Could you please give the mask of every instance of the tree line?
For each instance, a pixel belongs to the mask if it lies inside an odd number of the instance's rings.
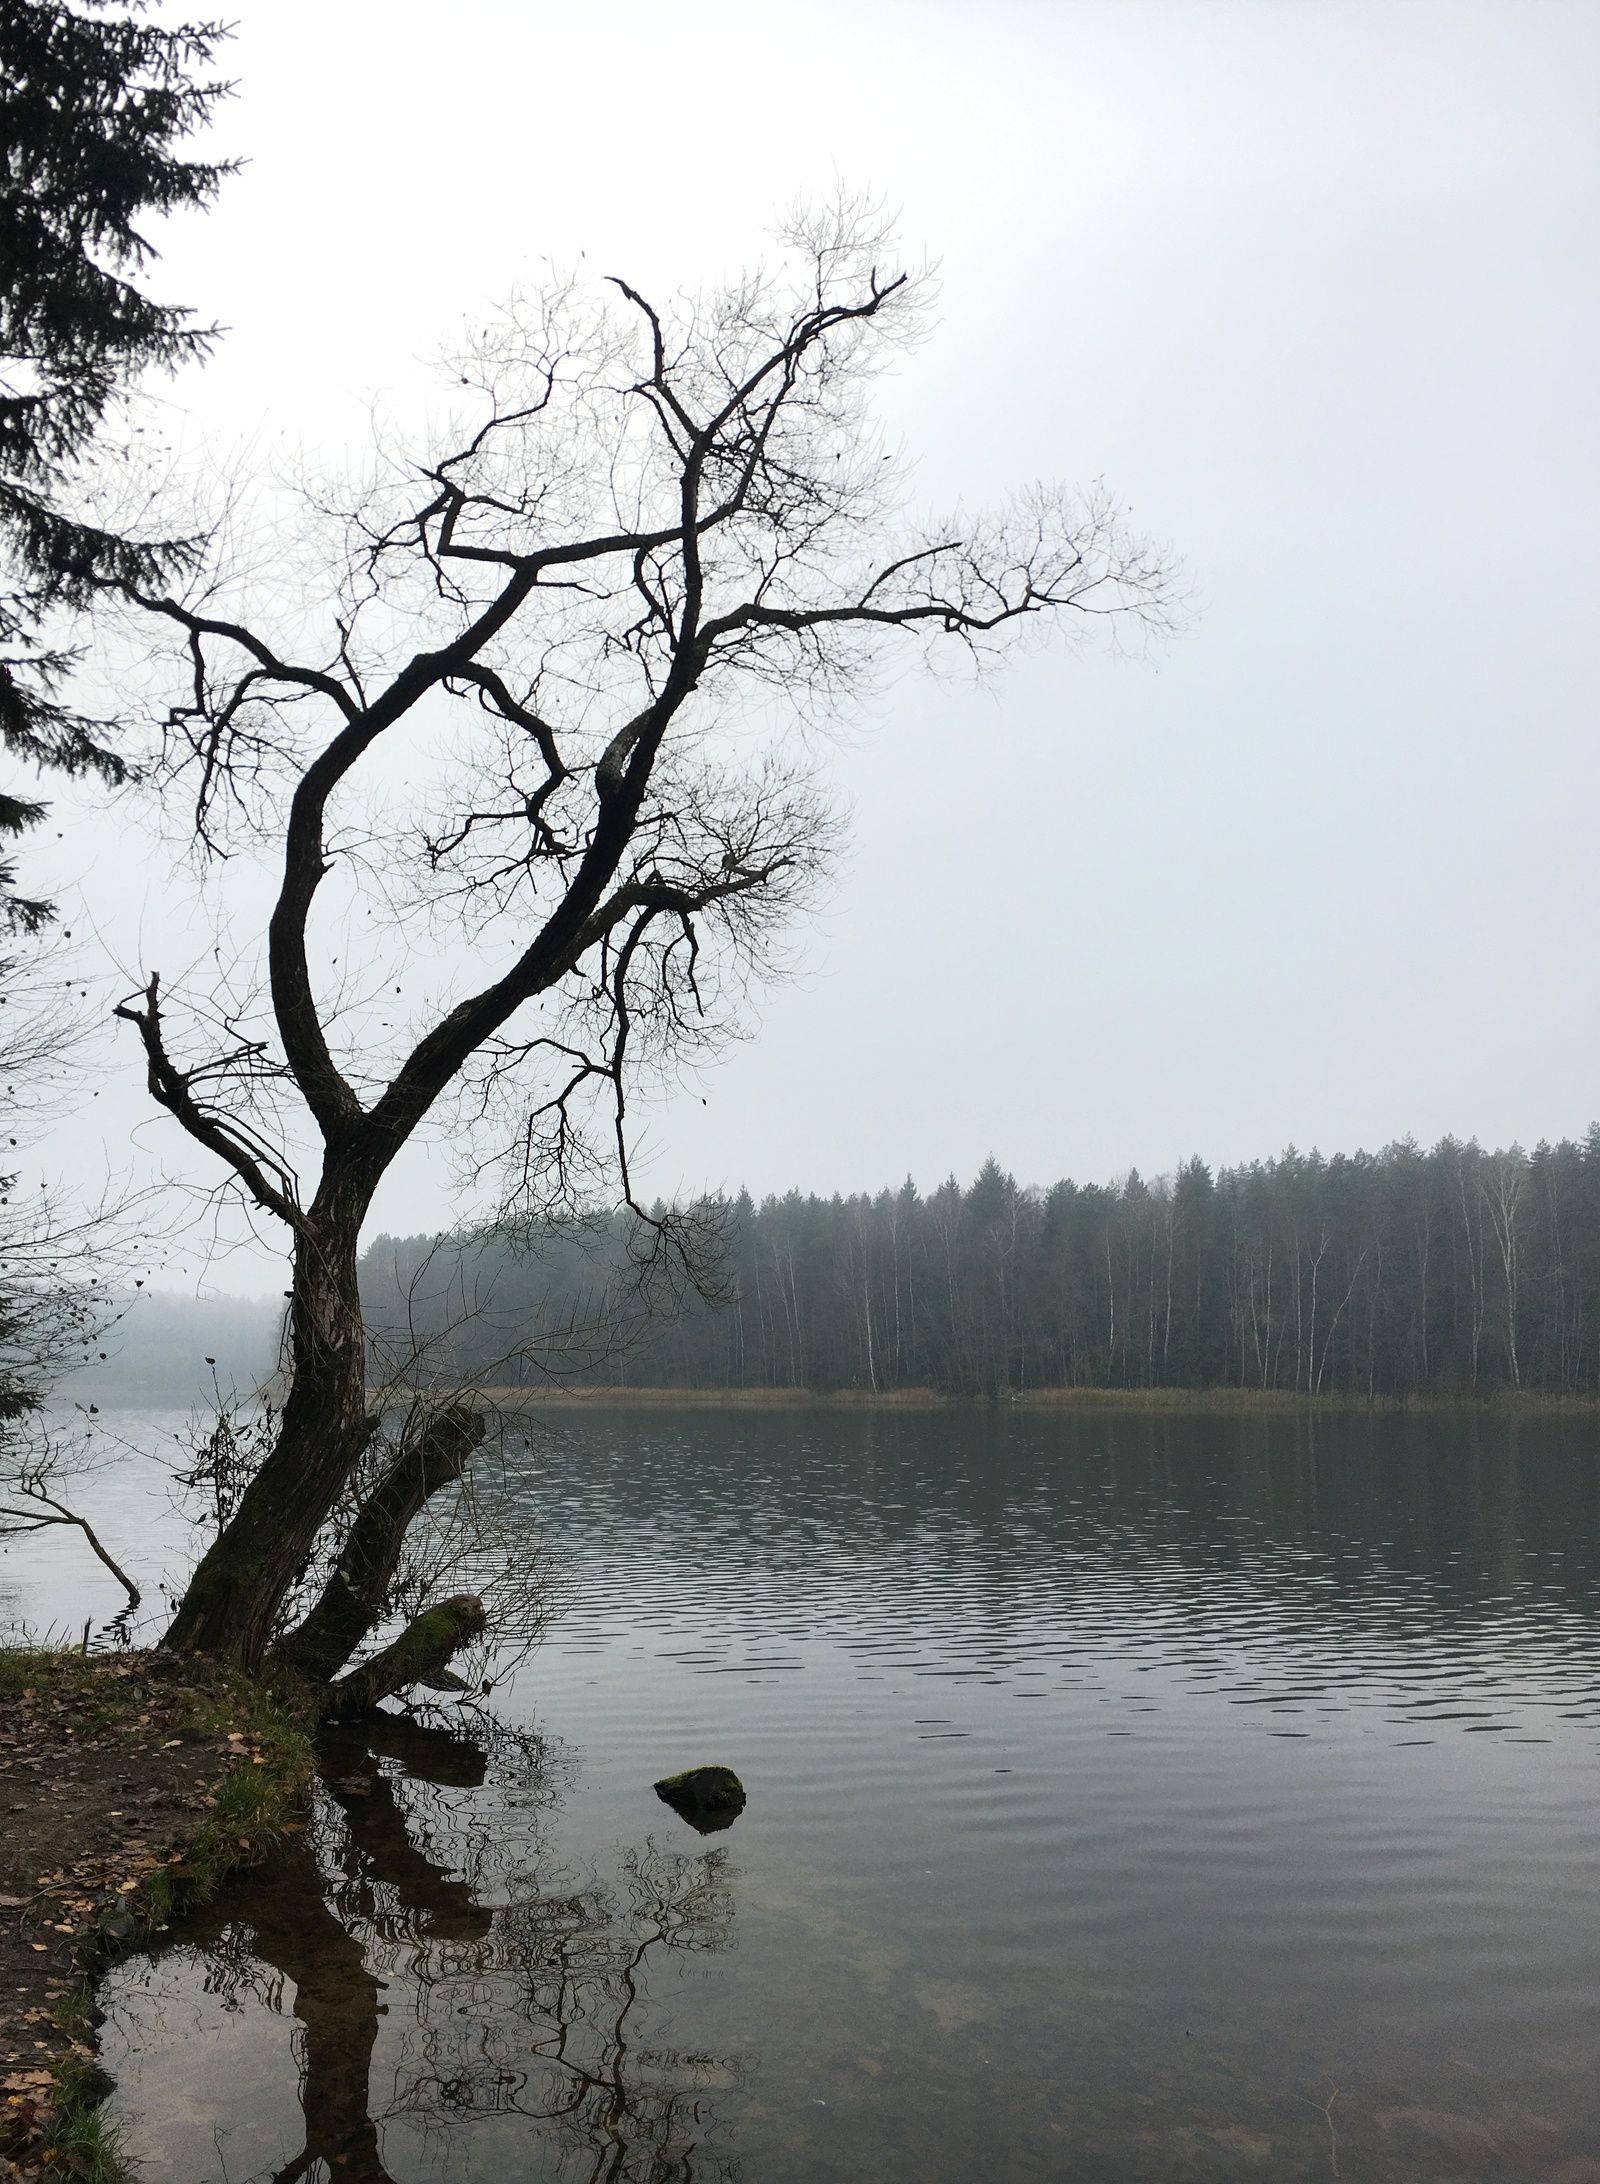
[[[1600,1391],[1600,1124],[1579,1140],[1493,1151],[1448,1137],[1426,1152],[1408,1139],[1374,1154],[1300,1154],[1212,1171],[1196,1157],[1166,1177],[1024,1188],[990,1159],[967,1189],[952,1178],[925,1195],[912,1182],[872,1195],[734,1197],[696,1209],[720,1238],[720,1275],[707,1296],[686,1285],[663,1301],[630,1288],[631,1216],[620,1215],[584,1249],[568,1235],[495,1232],[452,1243],[382,1237],[363,1255],[362,1296],[374,1342],[394,1356],[415,1341],[430,1370],[484,1383],[560,1372],[588,1385],[906,1391],[999,1398],[1043,1388],[1233,1388],[1357,1396],[1490,1395],[1502,1389],[1579,1396]]]
[[[900,655],[998,663],[1025,632],[1134,628],[1154,637],[1182,620],[1185,580],[1102,484],[1024,483],[983,506],[928,513],[873,407],[877,374],[922,333],[932,294],[875,202],[843,191],[790,213],[762,263],[656,304],[625,281],[554,276],[483,314],[439,367],[441,403],[292,487],[156,455],[132,419],[151,375],[203,360],[217,331],[148,292],[154,222],[211,205],[234,164],[189,156],[229,87],[210,73],[225,25],[161,26],[93,0],[7,0],[0,25],[0,752],[22,768],[120,784],[183,825],[216,884],[216,945],[198,977],[147,961],[113,1012],[138,1048],[151,1102],[205,1159],[216,1192],[280,1229],[291,1263],[272,1433],[217,1445],[239,1485],[180,1600],[166,1643],[302,1679],[344,1714],[433,1677],[490,1619],[476,1592],[430,1604],[406,1576],[408,1531],[425,1506],[473,1515],[486,1418],[472,1405],[374,1402],[357,1267],[362,1227],[383,1177],[429,1116],[446,1123],[467,1166],[531,1225],[613,1188],[644,1251],[644,1292],[704,1286],[697,1220],[634,1200],[629,1101],[728,1038],[836,859],[842,826],[810,759],[810,728],[853,712]],[[0,781],[0,939],[34,940],[55,914],[5,852],[47,809]],[[32,1283],[0,1218],[0,1391],[24,1420],[44,1363],[11,1306]],[[41,1479],[29,1441],[0,1434],[0,1478],[19,1462],[32,1525]],[[476,992],[456,991],[431,936],[455,934],[482,972]],[[348,1665],[403,1612],[407,1630],[357,1672]],[[278,870],[270,914],[254,877],[261,860]],[[87,709],[110,686],[115,718]]]

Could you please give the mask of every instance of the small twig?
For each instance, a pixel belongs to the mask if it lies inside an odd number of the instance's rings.
[[[1323,2116],[1328,2128],[1330,2137],[1330,2160],[1332,2176],[1337,2179],[1340,2174],[1337,2155],[1337,2136],[1331,2111],[1341,2089],[1333,2086],[1326,2104],[1319,2104],[1307,2096],[1295,2096]]]
[[[40,1487],[25,1481],[15,1490],[44,1505],[42,1509],[22,1512],[0,1509],[0,1537],[10,1532],[40,1529],[54,1524],[79,1528],[92,1551],[127,1592],[129,1609],[137,1608],[141,1600],[140,1590],[100,1541],[88,1520],[57,1501]]]

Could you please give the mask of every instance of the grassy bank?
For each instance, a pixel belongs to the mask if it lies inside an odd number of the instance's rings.
[[[108,2087],[92,2053],[93,1985],[107,1964],[168,1922],[185,1900],[205,1897],[234,1868],[259,1858],[299,1821],[313,1765],[305,1727],[257,1683],[211,1664],[146,1653],[94,1657],[72,1649],[0,1648],[0,1767],[7,1779],[0,1903],[0,2036],[6,2041],[2,2145],[16,2175],[114,2184],[127,2173],[100,2106]]]

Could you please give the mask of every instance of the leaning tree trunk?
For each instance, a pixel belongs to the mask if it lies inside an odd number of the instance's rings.
[[[317,1537],[361,1458],[377,1423],[367,1416],[365,1339],[357,1277],[357,1244],[365,1201],[324,1189],[296,1240],[288,1335],[290,1384],[274,1448],[246,1490],[234,1515],[195,1570],[165,1640],[174,1650],[212,1653],[254,1672],[259,1666],[286,1596],[300,1579]]]
[[[275,1646],[272,1658],[313,1683],[325,1683],[339,1672],[382,1617],[411,1523],[432,1496],[460,1479],[470,1457],[484,1439],[485,1419],[465,1404],[453,1404],[429,1416],[414,1415],[393,1456],[365,1496],[322,1593],[302,1622]]]
[[[455,1595],[422,1612],[388,1647],[331,1685],[322,1693],[320,1711],[324,1720],[348,1720],[374,1711],[383,1699],[420,1683],[431,1683],[448,1677],[448,1664],[460,1648],[484,1634],[488,1620],[480,1598],[472,1595]],[[458,1681],[451,1688],[467,1688]]]

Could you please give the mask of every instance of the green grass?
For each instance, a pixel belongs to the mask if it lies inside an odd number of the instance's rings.
[[[197,1691],[188,1726],[239,1739],[240,1755],[214,1785],[215,1807],[196,1830],[179,1865],[157,1870],[141,1891],[151,1926],[165,1925],[184,1901],[204,1901],[233,1869],[256,1861],[295,1824],[313,1774],[313,1749],[306,1725],[273,1694],[241,1674],[212,1671],[218,1679],[211,1690]]]
[[[18,1698],[26,1688],[48,1684],[56,1695],[66,1698],[76,1697],[98,1706],[103,1695],[105,1659],[84,1653],[79,1647],[36,1645],[0,1648],[0,1700]]]
[[[41,2178],[66,2184],[135,2184],[136,2173],[129,2164],[118,2128],[105,2117],[101,2104],[105,2086],[91,2063],[73,2054],[57,2068],[55,2080],[55,2107],[42,2157]]]
[[[139,1654],[95,1656],[74,1648],[0,1648],[0,1704],[30,1688],[82,1714],[81,1742],[117,1733],[122,1744],[161,1744],[180,1731],[236,1741],[238,1755],[214,1785],[215,1810],[197,1827],[178,1868],[159,1871],[140,1893],[148,1899],[149,1924],[162,1925],[185,1895],[203,1900],[233,1868],[257,1860],[293,1823],[314,1773],[309,1727],[283,1699],[245,1675],[202,1660],[170,1661]],[[152,1716],[147,1727],[138,1723],[141,1712]]]

